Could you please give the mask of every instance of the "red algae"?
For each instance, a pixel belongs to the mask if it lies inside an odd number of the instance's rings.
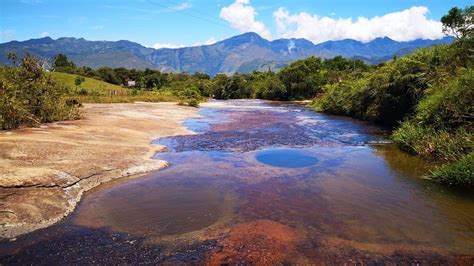
[[[274,221],[264,219],[236,225],[225,235],[217,242],[221,248],[211,253],[206,261],[210,265],[233,264],[246,264],[265,265],[288,262],[292,259],[296,250],[296,241],[298,238],[297,233],[289,227]]]

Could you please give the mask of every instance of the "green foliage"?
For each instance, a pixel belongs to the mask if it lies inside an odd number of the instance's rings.
[[[414,114],[417,105],[436,83],[443,82],[452,70],[452,65],[448,62],[453,50],[446,47],[436,47],[427,49],[421,49],[413,54],[387,63],[371,71],[366,72],[359,76],[350,76],[332,85],[324,87],[324,94],[320,101],[321,110],[326,112],[357,117],[374,122],[391,126],[395,126],[406,117]]]
[[[461,39],[466,37],[471,34],[474,30],[474,6],[469,6],[463,9],[457,7],[453,7],[453,8],[449,10],[448,14],[443,16],[441,19],[443,26],[443,32],[447,34],[453,34],[456,38]]]
[[[287,91],[284,85],[276,75],[268,75],[262,79],[254,82],[253,83],[256,98],[264,99],[269,100],[287,100]]]
[[[474,114],[474,69],[460,71],[451,81],[444,85],[445,84],[438,85],[431,95],[427,97],[418,104],[416,111],[415,121],[421,124],[430,126],[436,129],[451,129],[460,127],[473,128]]]
[[[43,72],[40,62],[35,58],[28,54],[22,59],[19,68],[2,68],[0,74],[0,129],[13,129],[22,125],[35,126],[39,123],[70,119],[77,119],[79,116],[75,101],[66,101],[67,89],[63,86],[59,85],[50,75]]]
[[[415,57],[408,56],[395,60],[376,70],[368,80],[367,89],[369,98],[369,102],[365,116],[368,120],[389,125],[394,125],[408,115],[412,113],[415,106],[422,97],[424,92],[428,87],[428,79],[426,78],[428,71],[428,65],[423,61],[419,60]]]
[[[221,94],[223,99],[235,99],[250,98],[252,94],[252,92],[249,87],[246,80],[240,75],[236,74],[229,78],[229,79],[227,83],[223,86]]]
[[[334,84],[329,84],[324,87],[324,96],[317,102],[318,106],[322,111],[335,114],[352,116],[357,117],[364,117],[364,112],[367,108],[368,95],[367,90],[367,79],[358,79],[354,80],[347,80]]]
[[[83,103],[125,103],[137,101],[155,102],[166,101],[178,101],[179,99],[177,95],[171,91],[166,90],[160,91],[148,91],[135,88],[129,90],[116,85],[92,78],[84,77],[84,81],[81,83],[81,87],[77,88],[75,85],[75,79],[78,77],[72,74],[56,72],[52,72],[51,77],[59,84],[67,88],[68,88],[68,95],[67,99],[78,100]]]
[[[226,85],[229,80],[228,76],[223,74],[219,74],[214,77],[213,84],[212,83],[213,88],[212,90],[213,92],[211,96],[217,99],[224,99],[222,93],[225,89]]]
[[[180,100],[179,104],[183,105],[185,104],[189,106],[196,107],[198,107],[201,96],[199,89],[195,86],[191,86],[180,91],[178,94]]]
[[[100,79],[108,83],[114,84],[117,85],[122,84],[122,81],[117,76],[112,68],[106,67],[102,67],[98,69],[97,70],[96,72]]]
[[[394,60],[373,68],[367,68],[358,73],[343,73],[348,66],[342,58],[335,58],[325,63],[329,81],[323,88],[324,95],[313,102],[313,107],[318,110],[331,113],[352,116],[395,127],[392,137],[393,141],[402,149],[411,153],[447,163],[433,172],[433,180],[452,185],[472,186],[474,111],[474,85],[473,55],[474,39],[472,34],[473,6],[462,9],[454,8],[442,19],[445,31],[455,34],[458,38],[453,44],[421,49],[410,55]],[[335,69],[344,70],[334,74],[330,72]],[[400,126],[399,121],[404,121]]]
[[[52,72],[51,75],[53,79],[63,86],[67,87],[70,95],[91,95],[102,96],[114,94],[119,95],[125,95],[129,93],[129,90],[116,85],[112,84],[99,80],[91,78],[70,74],[58,72]],[[79,89],[76,83],[77,78],[80,77],[82,81]]]
[[[85,78],[81,76],[76,76],[75,81],[74,79],[74,83],[76,86],[80,86],[85,80]]]
[[[474,188],[474,151],[457,161],[452,163],[445,164],[435,169],[431,174],[431,179],[437,182],[445,184],[449,186],[455,186],[467,188]]]
[[[463,128],[459,128],[453,131],[441,130],[436,130],[431,127],[425,127],[411,121],[406,121],[392,134],[393,141],[401,148],[406,151],[426,157],[447,162],[457,160],[465,154],[469,153],[473,147],[473,135]]]
[[[303,60],[299,60],[282,69],[279,73],[279,77],[285,86],[287,93],[287,99],[306,99],[315,97],[317,92],[321,91],[321,87],[325,82],[324,76],[322,72],[323,65],[320,58],[311,57]]]
[[[448,82],[435,86],[432,92],[417,105],[415,114],[412,119],[406,121],[394,132],[393,137],[394,141],[402,148],[411,152],[425,156],[446,161],[453,161],[472,151],[473,145],[473,141],[472,128],[473,130],[474,109],[472,104],[474,101],[474,70],[471,69],[467,70],[462,70]]]
[[[75,68],[75,64],[71,61],[68,60],[67,56],[62,54],[59,54],[54,58],[53,63],[53,68],[58,71],[62,69],[71,69]]]
[[[191,75],[184,73],[171,74],[149,69],[142,70],[119,68],[102,67],[96,70],[88,67],[77,67],[63,55],[57,55],[55,71],[101,80],[108,84],[112,84],[127,87],[129,81],[135,81],[134,89],[150,91],[169,91],[178,98],[182,90],[191,86],[197,87],[201,96],[220,99],[259,98],[271,100],[284,100],[307,99],[315,97],[326,83],[334,83],[348,76],[358,76],[368,68],[361,60],[348,60],[341,57],[337,57],[323,61],[313,57],[295,62],[283,68],[281,72],[277,74],[273,72],[256,72],[249,74],[234,74],[231,78],[221,73],[212,79],[209,75],[201,73],[195,73]],[[73,83],[77,86],[85,86],[88,95],[96,95],[97,90],[85,85],[88,79],[79,83],[79,79]],[[83,90],[79,89],[79,93],[84,94]],[[114,89],[115,93],[121,90]]]

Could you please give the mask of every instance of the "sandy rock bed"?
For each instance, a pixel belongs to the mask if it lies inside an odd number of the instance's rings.
[[[152,140],[157,138],[191,133],[182,126],[182,120],[197,116],[197,108],[179,106],[174,103],[135,103],[131,104],[86,104],[83,109],[83,120],[59,122],[45,125],[38,128],[26,128],[13,131],[0,131],[0,238],[10,238],[48,226],[60,220],[72,212],[84,192],[112,179],[141,174],[166,167],[169,163],[158,160],[152,160],[150,156],[164,147],[151,144]]]

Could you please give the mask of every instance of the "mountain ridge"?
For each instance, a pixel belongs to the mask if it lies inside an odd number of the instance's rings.
[[[434,40],[425,40],[421,39],[405,42],[399,42],[386,37],[378,38],[366,43],[350,39],[331,41],[315,44],[303,38],[283,38],[270,41],[253,32],[249,32],[226,39],[212,44],[177,48],[166,48],[154,49],[128,40],[110,41],[90,41],[83,38],[67,37],[62,37],[55,40],[49,37],[40,38],[23,41],[12,41],[0,44],[0,64],[9,64],[6,56],[7,52],[14,52],[21,56],[27,52],[42,58],[50,59],[59,53],[65,54],[79,66],[85,66],[96,68],[103,66],[144,69],[145,68],[158,69],[165,72],[203,72],[212,75],[220,73],[232,74],[237,71],[251,72],[267,65],[271,68],[275,66],[281,67],[293,61],[311,56],[326,58],[331,58],[338,55],[348,58],[360,58],[369,63],[379,63],[390,59],[394,56],[400,56],[414,51],[419,48],[433,45],[450,43],[454,39],[450,37]]]

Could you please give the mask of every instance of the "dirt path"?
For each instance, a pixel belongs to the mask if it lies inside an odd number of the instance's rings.
[[[174,103],[135,103],[133,104],[86,104],[83,110],[84,120],[53,123],[37,128],[28,128],[0,133],[0,237],[9,238],[51,225],[71,213],[84,192],[103,183],[116,178],[140,174],[166,167],[168,162],[149,159],[156,151],[164,147],[150,144],[152,140],[161,137],[190,133],[180,123],[185,119],[197,115],[197,108],[179,106]]]

